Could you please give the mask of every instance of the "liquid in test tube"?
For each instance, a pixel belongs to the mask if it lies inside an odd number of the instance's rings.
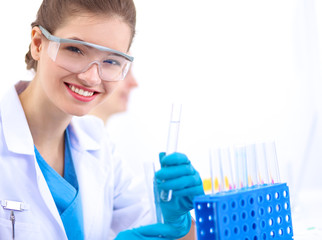
[[[177,151],[178,138],[179,132],[181,113],[181,111],[182,105],[177,103],[173,103],[172,106],[171,116],[169,126],[168,138],[166,151],[166,155],[168,155]],[[161,200],[167,202],[171,200],[172,196],[172,190],[166,191],[162,190],[160,194],[160,196]]]

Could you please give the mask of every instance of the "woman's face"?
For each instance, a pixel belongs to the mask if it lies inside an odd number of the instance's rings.
[[[68,114],[72,115],[81,116],[86,114],[93,108],[105,100],[107,96],[111,94],[119,82],[111,82],[102,80],[99,75],[98,68],[96,64],[91,65],[89,69],[82,73],[72,73],[57,65],[48,55],[47,50],[49,42],[43,35],[41,41],[36,78],[39,83],[37,86],[43,91],[45,98],[43,100],[47,101],[53,106]],[[52,33],[55,36],[62,38],[73,39],[96,44],[126,53],[130,44],[131,30],[127,24],[116,17],[110,18],[103,16],[86,13],[81,13],[77,16],[69,17],[62,26]]]

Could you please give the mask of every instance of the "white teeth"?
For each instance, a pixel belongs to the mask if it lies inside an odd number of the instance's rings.
[[[91,96],[95,93],[94,92],[84,91],[83,89],[79,89],[74,86],[70,85],[69,84],[69,88],[74,92],[80,95],[87,97]]]

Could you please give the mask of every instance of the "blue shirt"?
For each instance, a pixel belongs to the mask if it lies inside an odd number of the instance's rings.
[[[70,143],[68,127],[65,132],[65,150],[64,173],[64,177],[58,174],[43,158],[40,154],[35,145],[35,152],[37,161],[47,183],[52,195],[63,223],[68,239],[76,240],[80,240],[84,239],[83,214],[82,209],[81,198],[79,192],[79,188],[76,173],[74,167],[70,149]]]

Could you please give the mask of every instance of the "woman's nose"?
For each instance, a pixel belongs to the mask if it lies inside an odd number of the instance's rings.
[[[83,84],[89,86],[93,86],[97,85],[101,83],[101,79],[99,73],[99,65],[95,63],[93,63],[83,72],[78,74],[78,78],[83,81]]]

